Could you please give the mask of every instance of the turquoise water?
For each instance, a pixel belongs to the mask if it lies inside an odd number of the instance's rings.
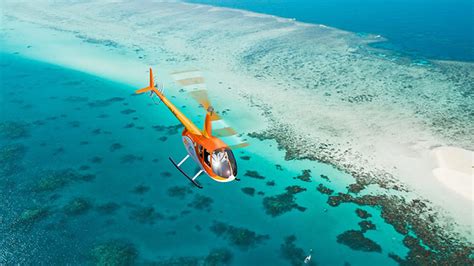
[[[310,249],[313,249],[313,263],[320,265],[342,265],[347,262],[353,265],[392,265],[396,262],[386,256],[391,252],[403,257],[408,253],[402,242],[403,237],[382,220],[378,209],[347,204],[332,208],[326,203],[328,196],[317,191],[316,187],[321,184],[338,192],[354,181],[352,177],[323,164],[301,161],[284,161],[284,154],[278,151],[274,142],[250,139],[250,148],[236,151],[241,179],[239,183],[220,184],[202,176],[203,191],[196,189],[170,165],[167,157],[181,158],[184,154],[177,122],[164,106],[155,107],[147,97],[133,95],[133,87],[57,66],[30,60],[21,56],[3,53],[1,57],[0,86],[1,91],[0,182],[2,208],[0,228],[0,264],[84,264],[105,262],[150,263],[165,265],[300,265]],[[359,207],[373,215],[368,219],[376,225],[376,230],[366,231],[365,236],[379,244],[382,252],[357,251],[337,242],[337,236],[348,230],[358,230],[360,219],[354,211]],[[296,204],[304,209],[294,208],[277,216],[268,215],[263,204],[264,198],[284,194],[289,185],[296,185],[307,190],[293,195]],[[188,106],[184,109],[187,114],[199,112],[185,101],[178,102],[170,88],[170,96],[173,101]],[[295,179],[305,169],[311,170],[311,182]],[[244,174],[248,171],[257,171],[264,179],[253,178]],[[194,172],[195,166],[189,164],[185,170]],[[245,187],[247,191],[254,189],[253,195],[242,192]],[[329,176],[329,180],[322,179],[321,175]],[[275,186],[267,185],[274,180]],[[195,122],[201,124],[194,115]]]
[[[188,2],[200,3],[242,9],[290,18],[295,18],[299,21],[322,24],[353,32],[379,34],[388,39],[387,42],[378,43],[373,46],[397,51],[401,54],[421,58],[469,61],[474,61],[474,2],[470,0],[392,0],[385,1],[373,0],[273,0],[245,0],[241,1],[229,0],[189,0]]]

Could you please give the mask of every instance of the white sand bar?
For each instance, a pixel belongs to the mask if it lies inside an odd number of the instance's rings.
[[[433,173],[440,182],[452,190],[466,198],[474,202],[474,177],[473,173],[474,161],[474,152],[456,147],[440,147],[433,150],[433,153],[437,160],[439,168],[434,168]]]

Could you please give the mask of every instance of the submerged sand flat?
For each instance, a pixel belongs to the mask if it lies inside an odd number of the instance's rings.
[[[72,36],[79,43],[95,44],[135,58],[130,64],[118,63],[119,67],[98,74],[130,81],[134,86],[143,76],[143,70],[137,70],[138,66],[153,66],[162,70],[164,80],[169,80],[168,71],[189,68],[197,68],[203,71],[208,79],[211,92],[221,106],[240,106],[242,113],[232,115],[242,121],[239,130],[255,137],[275,139],[286,151],[288,159],[307,158],[330,163],[353,174],[362,185],[377,184],[389,189],[407,189],[443,208],[442,214],[455,218],[460,230],[470,235],[472,203],[438,181],[432,174],[437,162],[432,158],[431,149],[446,145],[474,150],[474,126],[473,115],[474,65],[470,63],[448,62],[419,63],[387,52],[372,49],[367,45],[381,38],[376,36],[361,36],[320,25],[311,25],[260,14],[193,4],[140,2],[136,3],[86,3],[76,4],[40,3],[4,4],[7,11],[2,13],[2,21],[7,29],[15,23],[32,23],[38,26]],[[40,51],[41,44],[32,39],[33,47],[26,54],[51,62],[74,65],[84,55],[56,50],[60,56]],[[89,66],[85,63],[81,68],[97,73],[100,65]],[[2,38],[15,39],[15,31],[10,31]]]

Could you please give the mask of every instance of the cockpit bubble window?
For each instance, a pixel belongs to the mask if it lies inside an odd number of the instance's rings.
[[[231,150],[226,148],[222,149],[215,150],[212,154],[212,161],[211,159],[212,168],[213,172],[217,175],[221,177],[226,178],[235,177],[237,174],[237,168],[235,159],[233,154]]]

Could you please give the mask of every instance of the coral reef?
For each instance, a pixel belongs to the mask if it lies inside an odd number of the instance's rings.
[[[188,206],[199,210],[205,210],[210,211],[211,207],[211,206],[213,202],[212,198],[205,196],[196,194],[194,198],[191,203],[188,204]]]
[[[119,143],[114,143],[110,146],[109,150],[112,152],[113,152],[122,148],[124,147]]]
[[[197,266],[202,264],[202,258],[193,256],[186,256],[184,257],[174,257],[162,260],[155,262],[149,263],[150,265],[163,266]]]
[[[67,123],[69,124],[68,125],[73,128],[77,128],[80,127],[81,124],[80,121],[71,121]]]
[[[269,181],[267,181],[266,184],[268,186],[275,186],[275,181],[273,180]]]
[[[24,145],[20,144],[12,144],[8,145],[0,147],[0,177],[2,176],[4,177],[13,175],[22,171],[23,169],[21,165],[21,162],[24,157],[26,153],[27,149]]]
[[[50,213],[49,208],[45,207],[33,207],[22,212],[18,218],[16,219],[12,225],[13,228],[17,228],[21,227],[24,228],[28,228],[32,226],[37,222],[47,217]]]
[[[191,188],[187,186],[173,186],[168,189],[167,192],[170,197],[175,197],[180,199],[184,199],[185,198],[187,194],[191,194],[193,192]]]
[[[364,233],[369,230],[376,230],[376,225],[371,222],[372,221],[366,220],[364,220],[358,223],[361,229],[362,233]]]
[[[79,174],[76,170],[70,169],[62,169],[64,170],[47,171],[41,174],[42,176],[33,187],[32,190],[36,192],[48,192],[57,190],[64,187],[72,182],[79,181],[89,181],[95,178],[95,175],[85,174]]]
[[[320,177],[325,180],[330,182],[330,181],[329,177],[323,174],[321,174]]]
[[[28,137],[29,137],[30,133],[29,129],[28,124],[20,122],[11,121],[7,121],[5,122],[1,122],[0,125],[0,137],[12,140]]]
[[[131,114],[136,112],[136,110],[130,109],[124,109],[126,110],[122,110],[121,113],[127,115]]]
[[[96,209],[99,213],[104,214],[112,214],[116,212],[120,207],[121,206],[116,203],[112,202],[107,202],[109,203],[102,204],[97,206]]]
[[[176,134],[180,131],[179,130],[183,128],[184,127],[180,124],[176,124],[176,125],[167,126],[159,125],[152,126],[152,128],[159,132],[161,132],[165,131],[166,133],[166,135],[171,135]]]
[[[111,98],[103,100],[98,100],[88,103],[89,107],[106,107],[114,103],[123,101],[125,99],[123,98],[118,97],[115,97]]]
[[[311,182],[311,170],[307,169],[305,170],[303,170],[301,175],[299,175],[295,177],[292,178],[294,179],[298,179],[305,182]]]
[[[315,262],[314,258],[311,260],[306,264],[304,262],[304,260],[307,255],[307,253],[302,249],[296,246],[294,242],[296,241],[296,236],[292,235],[285,238],[285,242],[280,246],[281,256],[285,259],[289,261],[291,265],[295,266],[299,266],[304,264],[306,265],[317,265]]]
[[[134,163],[136,161],[142,161],[143,159],[143,157],[141,156],[137,156],[132,154],[128,154],[123,156],[122,155],[120,162],[121,164],[130,163]]]
[[[133,123],[129,123],[125,125],[124,128],[131,128],[135,127],[135,124]]]
[[[138,253],[135,247],[130,243],[125,241],[119,240],[110,240],[110,241],[100,244],[91,249],[90,255],[91,259],[95,265],[99,265],[103,266],[108,265],[115,265],[120,266],[135,265],[138,257]]]
[[[355,211],[358,217],[362,218],[363,219],[368,219],[366,218],[372,217],[372,215],[366,211],[362,209],[358,208]]]
[[[307,190],[307,189],[297,185],[292,185],[294,186],[289,186],[285,188],[286,191],[291,194],[295,194],[303,192]]]
[[[255,192],[255,188],[249,187],[245,187],[241,189],[242,191],[243,192],[248,195],[253,196],[254,196]]]
[[[63,208],[63,211],[68,215],[72,215],[70,216],[77,215],[81,215],[86,213],[92,208],[92,204],[90,200],[85,198],[77,197],[68,202]]]
[[[204,261],[204,265],[207,266],[221,266],[228,265],[231,263],[233,256],[232,252],[228,249],[224,248],[218,248],[216,249],[212,249],[206,257]]]
[[[322,184],[319,184],[317,188],[317,192],[318,191],[323,194],[330,195],[335,191],[331,189],[330,189]]]
[[[357,250],[369,252],[377,252],[381,253],[382,249],[377,243],[370,239],[365,237],[363,233],[361,231],[355,230],[349,230],[337,236],[337,242],[345,245],[349,247],[354,250]]]
[[[81,165],[79,168],[80,171],[85,171],[90,169],[90,166],[86,165]]]
[[[226,239],[233,245],[237,247],[242,250],[247,250],[268,239],[269,239],[269,235],[260,235],[248,229],[239,227],[235,227],[222,222],[216,222],[210,227],[211,231],[217,235]]]
[[[343,193],[338,193],[337,195],[328,197],[328,204],[332,206],[337,206],[342,203],[349,202],[364,206],[375,206],[381,209],[381,217],[388,223],[392,225],[397,232],[407,237],[411,229],[417,236],[416,240],[404,243],[410,249],[409,254],[405,259],[407,264],[417,264],[425,260],[418,260],[421,255],[427,260],[441,264],[449,264],[462,265],[471,263],[470,254],[472,249],[467,240],[461,241],[463,237],[458,235],[454,236],[445,236],[446,228],[432,223],[428,225],[425,221],[434,220],[433,210],[422,201],[415,199],[407,202],[405,199],[395,196],[382,195],[378,196],[370,195],[366,195],[358,197]],[[452,240],[457,239],[457,241]]]
[[[135,187],[133,187],[135,188],[131,191],[136,194],[142,195],[150,190],[150,187],[148,186],[143,185],[139,185]]]
[[[99,156],[95,156],[91,158],[90,161],[91,163],[98,164],[102,163],[103,159],[103,158]]]
[[[172,175],[173,174],[167,171],[165,171],[161,173],[161,176],[166,177],[171,177]]]
[[[295,199],[294,194],[306,190],[297,186],[292,186],[287,188],[287,192],[273,196],[263,198],[263,205],[266,213],[274,217],[278,216],[282,214],[290,211],[294,208],[304,212],[306,208],[300,206],[295,203]]]
[[[157,219],[164,219],[163,215],[155,211],[156,210],[152,207],[140,207],[135,209],[130,212],[129,218],[138,222],[142,224],[154,224]]]
[[[243,175],[250,177],[258,179],[265,179],[265,176],[260,175],[257,171],[247,170],[245,174]]]

